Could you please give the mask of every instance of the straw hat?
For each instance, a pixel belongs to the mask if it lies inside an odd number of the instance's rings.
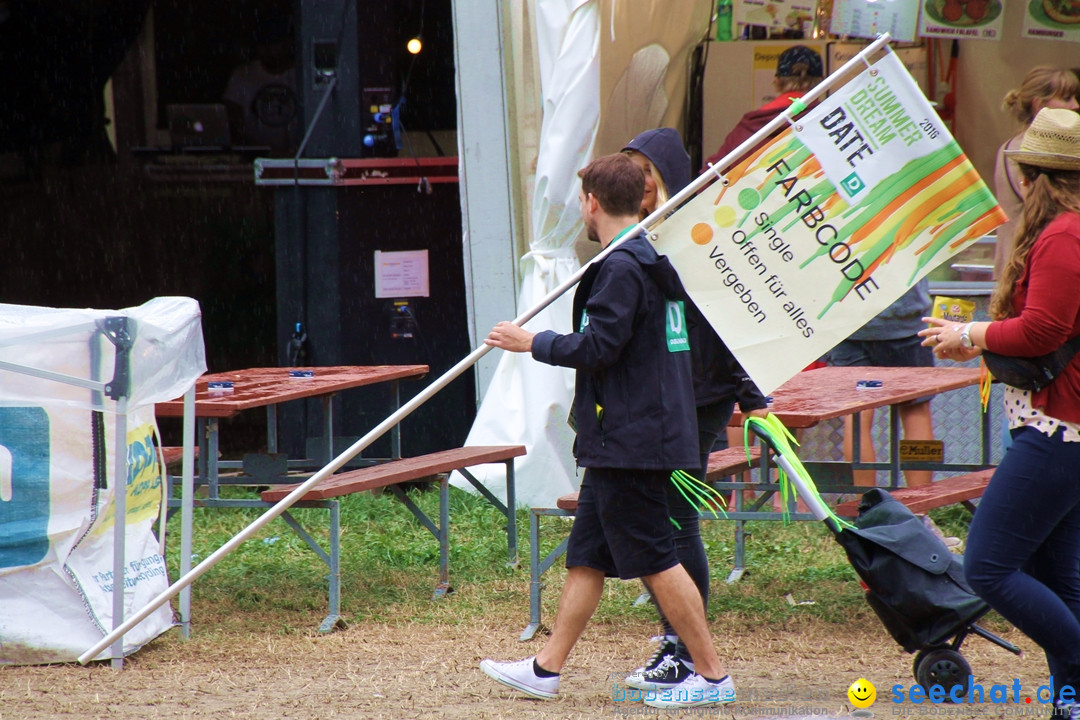
[[[1080,170],[1080,114],[1072,110],[1057,108],[1044,108],[1038,114],[1023,136],[1019,150],[1004,152],[1007,156],[1016,162],[1039,167],[1061,170]]]

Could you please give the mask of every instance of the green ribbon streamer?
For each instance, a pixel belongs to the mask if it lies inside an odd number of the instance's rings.
[[[744,445],[748,461],[750,461],[751,424],[769,440],[771,446],[786,459],[805,486],[806,490],[826,511],[828,517],[841,527],[854,528],[852,524],[836,515],[822,499],[813,481],[790,444],[798,445],[798,441],[774,413],[769,413],[766,418],[748,417],[744,423]],[[699,512],[706,510],[718,519],[717,508],[727,520],[726,503],[722,494],[710,485],[681,470],[677,470],[669,476],[677,491]],[[780,487],[783,520],[785,524],[790,523],[789,503],[798,498],[798,492],[782,468],[778,468],[778,483]],[[674,519],[669,518],[675,526],[680,527]]]
[[[775,450],[785,458],[805,486],[806,492],[824,508],[828,518],[832,519],[839,527],[854,529],[854,525],[836,515],[833,511],[822,499],[812,479],[793,449],[791,443],[798,445],[798,441],[775,415],[770,412],[765,419],[754,417],[748,417],[744,424],[744,443],[749,461],[750,457],[749,440],[751,423],[762,434],[766,436]],[[793,498],[797,500],[798,492],[782,468],[778,468],[778,477],[781,491],[783,522],[790,523],[789,499]]]
[[[670,478],[675,487],[688,503],[698,511],[707,510],[712,513],[714,518],[720,518],[716,511],[717,505],[726,519],[727,515],[724,509],[726,505],[722,494],[714,488],[682,470],[677,470],[672,473]]]

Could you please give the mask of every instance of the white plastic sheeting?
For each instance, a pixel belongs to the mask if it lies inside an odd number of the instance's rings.
[[[543,112],[534,187],[530,251],[521,260],[522,287],[517,308],[529,308],[580,268],[574,243],[583,235],[577,198],[580,185],[576,173],[596,154],[618,151],[635,133],[662,125],[678,127],[685,91],[686,59],[690,50],[707,30],[711,3],[706,0],[536,0],[535,5],[536,42],[543,100]],[[516,462],[516,496],[520,506],[552,506],[559,495],[577,490],[579,479],[571,451],[574,436],[566,422],[573,395],[573,371],[541,364],[524,355],[503,352],[467,440],[466,445],[525,444],[529,453]],[[561,333],[570,332],[572,292],[568,292],[526,324],[530,330],[551,329]],[[493,493],[504,494],[503,472],[478,468],[472,471]],[[471,487],[457,474],[451,482],[467,491]]]
[[[0,665],[73,661],[113,627],[113,585],[122,589],[125,617],[139,609],[168,585],[165,564],[152,528],[161,508],[162,478],[156,455],[154,403],[181,396],[206,369],[198,303],[188,298],[158,298],[138,307],[124,310],[76,310],[0,305]],[[172,613],[167,604],[125,636],[124,654],[128,654],[172,626]],[[117,487],[126,487],[124,521],[124,571],[122,583],[114,583],[114,537]],[[126,478],[119,482],[115,455],[117,428],[124,428]],[[130,367],[117,362],[117,347],[130,339]],[[125,401],[109,396],[125,386],[125,376],[131,379]],[[98,657],[112,657],[111,650]]]
[[[539,0],[536,4],[536,28],[543,103],[543,114],[533,202],[533,240],[521,263],[522,287],[517,307],[529,308],[581,268],[573,245],[582,232],[577,195],[580,187],[576,172],[591,159],[599,117],[599,0]],[[576,490],[578,482],[572,453],[573,434],[566,422],[573,393],[573,371],[541,364],[526,355],[503,353],[467,440],[466,445],[525,444],[529,453],[516,462],[517,503],[527,506],[552,503],[560,495]],[[552,329],[562,333],[570,332],[572,293],[566,294],[526,324],[531,330]],[[495,494],[506,496],[502,471],[486,473],[479,467],[473,473]],[[469,487],[457,474],[451,480],[457,487]]]

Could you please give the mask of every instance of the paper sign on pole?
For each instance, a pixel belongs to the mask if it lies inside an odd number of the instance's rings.
[[[656,229],[656,251],[669,257],[691,297],[762,391],[769,393],[879,313],[927,273],[1006,220],[995,199],[894,54],[889,54],[849,82],[725,175],[729,184],[713,183]]]

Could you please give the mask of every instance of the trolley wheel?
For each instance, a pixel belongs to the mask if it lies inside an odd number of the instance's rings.
[[[949,647],[937,647],[921,651],[915,658],[915,677],[918,683],[928,690],[932,685],[941,685],[945,691],[946,699],[950,698],[951,689],[957,685],[966,690],[968,677],[972,674],[970,665],[960,652]]]
[[[921,649],[917,652],[914,658],[912,668],[913,677],[919,682],[919,670],[920,666],[929,653],[935,651],[945,649],[951,649],[951,646],[944,644]]]

